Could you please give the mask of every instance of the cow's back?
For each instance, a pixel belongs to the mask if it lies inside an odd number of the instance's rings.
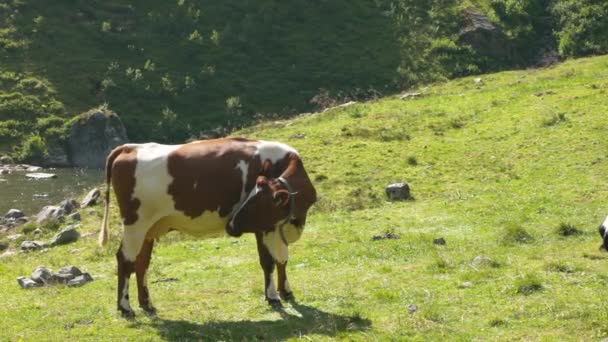
[[[113,183],[125,225],[147,225],[151,231],[147,234],[156,237],[164,234],[169,230],[179,230],[195,235],[222,235],[229,215],[241,199],[248,184],[253,182],[249,176],[256,173],[252,171],[260,166],[252,158],[256,150],[254,141],[239,139],[220,139],[179,145],[164,145],[152,143],[124,145],[124,152],[113,162]]]

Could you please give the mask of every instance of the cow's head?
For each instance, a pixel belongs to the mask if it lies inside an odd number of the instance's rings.
[[[608,216],[604,221],[599,227],[598,231],[603,240],[602,245],[600,245],[600,250],[603,250],[608,251],[608,235],[606,234],[608,229]]]
[[[290,212],[290,194],[282,183],[275,179],[266,177],[262,175],[257,178],[255,186],[227,224],[226,231],[233,236],[239,236],[243,233],[248,232],[266,232],[273,231],[277,223],[282,220],[286,219]]]

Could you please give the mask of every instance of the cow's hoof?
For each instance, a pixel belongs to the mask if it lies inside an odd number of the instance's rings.
[[[147,306],[140,306],[141,309],[148,315],[152,316],[156,315],[157,311],[155,307],[150,305],[145,305]]]
[[[268,304],[274,309],[280,309],[284,307],[279,299],[268,299]]]
[[[135,318],[135,314],[132,310],[128,310],[121,308],[119,308],[119,310],[121,314],[122,317],[126,319],[133,319]]]
[[[281,291],[280,296],[284,301],[294,301],[295,299],[295,295],[294,297],[293,292],[282,292]]]

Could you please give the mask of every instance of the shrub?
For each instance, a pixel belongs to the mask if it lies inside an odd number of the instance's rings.
[[[591,54],[599,54],[608,52],[608,2],[597,0],[560,0],[555,2],[550,11],[557,21],[556,35],[558,39],[558,48],[561,55],[568,56],[581,56]]]
[[[557,234],[565,237],[569,236],[580,235],[584,233],[573,225],[566,223],[562,223],[557,227],[556,232]]]
[[[529,274],[524,277],[516,282],[516,290],[517,294],[530,295],[543,289],[542,281],[536,276],[531,274]]]
[[[509,224],[504,230],[502,238],[502,242],[506,244],[512,244],[514,243],[519,244],[532,243],[534,240],[533,236],[529,233],[522,227],[514,224]]]
[[[46,144],[43,138],[38,135],[31,135],[25,139],[21,146],[16,150],[15,156],[17,160],[25,162],[38,162],[42,160],[48,153],[47,149]]]

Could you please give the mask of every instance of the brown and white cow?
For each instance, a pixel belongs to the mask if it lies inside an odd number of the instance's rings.
[[[108,214],[110,181],[116,195],[123,224],[122,242],[116,255],[118,266],[117,306],[123,315],[129,317],[134,315],[129,303],[128,289],[130,274],[136,272],[139,306],[147,312],[155,312],[148,292],[146,276],[155,239],[173,229],[201,237],[215,237],[227,234],[237,237],[246,232],[255,233],[260,263],[264,271],[265,297],[271,305],[280,305],[280,298],[287,300],[293,297],[286,275],[286,265],[288,258],[288,244],[297,241],[302,234],[308,209],[316,200],[316,192],[310,181],[297,151],[283,143],[232,138],[192,142],[181,145],[163,145],[154,143],[121,145],[112,151],[106,160],[106,173],[107,185],[104,217],[99,239],[102,247],[108,239]],[[272,275],[276,264],[278,272],[278,294]]]

